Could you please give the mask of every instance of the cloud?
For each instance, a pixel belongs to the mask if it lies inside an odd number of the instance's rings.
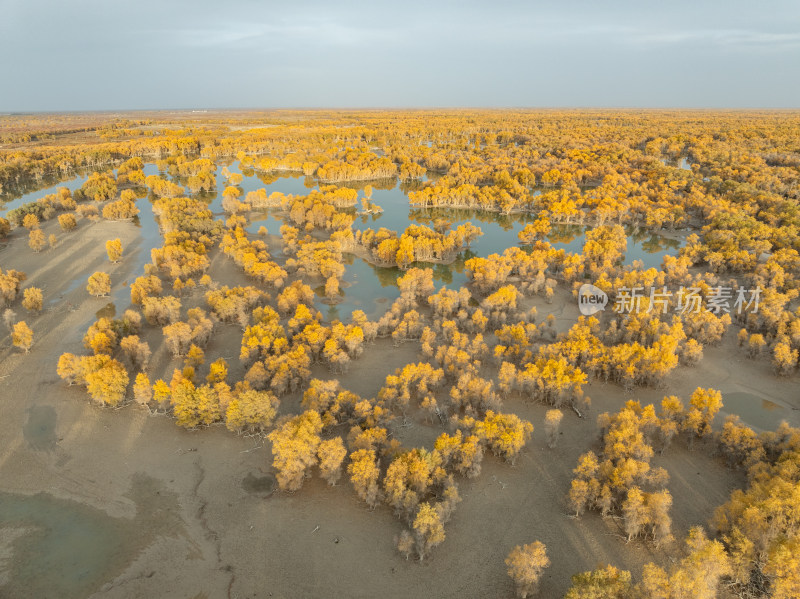
[[[296,0],[290,3],[276,0],[193,0],[118,2],[103,0],[0,0],[4,4],[0,24],[0,54],[14,58],[0,62],[0,80],[11,82],[0,94],[0,110],[30,110],[180,106],[400,105],[413,106],[590,106],[594,105],[699,106],[793,106],[800,97],[800,79],[785,76],[800,64],[800,7],[798,0],[772,0],[769,9],[747,0],[646,2],[627,0],[599,3],[593,0],[498,0],[492,4],[476,0],[407,0],[403,2]],[[209,83],[221,73],[225,84]]]
[[[632,35],[631,40],[636,43],[648,45],[698,43],[705,43],[709,45],[740,49],[746,51],[750,50],[754,47],[760,47],[766,49],[782,50],[800,47],[800,33],[788,33],[736,30],[711,30],[651,32]]]
[[[361,28],[332,20],[322,19],[304,19],[293,22],[282,19],[265,22],[243,21],[218,22],[212,27],[192,27],[160,30],[156,29],[144,30],[143,34],[156,37],[163,41],[180,47],[195,48],[213,48],[223,50],[227,48],[245,48],[254,49],[289,44],[303,45],[307,47],[352,47],[375,43],[393,43],[401,40],[403,36],[399,30],[383,28]]]
[[[214,27],[180,29],[168,32],[155,30],[144,31],[145,34],[163,38],[171,37],[169,41],[177,46],[193,48],[200,47],[223,47],[237,45],[262,38],[269,33],[269,27],[261,24],[243,23]]]

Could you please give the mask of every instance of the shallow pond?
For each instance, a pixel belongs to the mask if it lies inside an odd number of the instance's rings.
[[[36,201],[48,195],[53,194],[61,187],[66,187],[72,191],[76,190],[82,186],[88,175],[76,175],[76,176],[62,182],[36,190],[30,191],[20,196],[5,202],[0,201],[0,216],[4,216],[7,211],[14,209],[24,204]]]
[[[430,225],[437,217],[451,221],[453,228],[468,221],[481,228],[483,234],[450,265],[418,264],[433,268],[435,280],[441,285],[457,289],[465,283],[464,262],[472,256],[486,256],[492,253],[501,253],[509,247],[518,245],[517,233],[535,218],[527,214],[507,215],[464,209],[421,209],[410,207],[407,194],[408,185],[389,180],[347,184],[359,191],[359,200],[365,195],[363,189],[368,184],[372,185],[371,203],[382,207],[383,213],[357,216],[354,226],[358,230],[386,228],[401,232],[410,224]],[[342,282],[342,301],[332,307],[323,303],[323,288],[316,289],[318,297],[317,308],[322,311],[326,319],[345,318],[354,310],[361,309],[371,317],[378,317],[399,294],[396,285],[397,278],[403,274],[399,269],[375,267],[362,259],[350,256],[347,260],[346,272]],[[294,173],[281,176],[239,168],[238,161],[227,165],[230,172],[240,172],[244,176],[240,187],[243,197],[250,191],[265,188],[268,195],[277,191],[286,194],[304,195],[319,186],[316,180]],[[640,259],[646,268],[660,267],[664,255],[676,255],[682,242],[663,236],[650,233],[639,233],[629,230],[626,264]],[[585,239],[585,232],[591,227],[575,226],[555,226],[549,239],[554,246],[573,252],[581,252]],[[262,225],[275,235],[284,221],[282,215],[272,210],[258,213],[248,227],[248,232],[255,233]],[[221,215],[221,193],[207,194],[212,210]],[[221,165],[218,169],[218,191],[224,189]]]
[[[80,502],[61,498],[45,493],[26,495],[0,491],[0,597],[28,597],[40,599],[66,599],[87,597],[115,578],[146,547],[158,536],[177,538],[186,534],[177,495],[159,480],[142,473],[134,473],[131,479],[131,486],[125,496],[136,506],[133,518],[111,516],[103,510]],[[31,414],[31,418],[38,419],[41,415]],[[45,420],[52,418],[46,413]]]
[[[793,426],[800,425],[800,413],[785,406],[749,392],[733,392],[723,394],[723,412],[739,415],[744,422],[763,430],[775,430],[784,419]]]
[[[357,216],[354,227],[360,230],[383,227],[402,232],[410,223],[428,225],[440,217],[451,222],[453,227],[468,221],[481,228],[483,234],[450,265],[419,265],[433,267],[435,280],[441,285],[457,288],[465,284],[464,262],[471,257],[503,252],[506,248],[518,245],[517,233],[535,217],[527,214],[507,215],[465,209],[420,209],[409,206],[407,192],[420,183],[400,184],[395,180],[350,183],[359,193],[359,198],[364,197],[364,186],[372,184],[371,202],[383,208],[383,213]],[[342,301],[332,306],[325,303],[322,286],[318,288],[316,306],[327,320],[346,319],[353,310],[360,309],[373,318],[378,317],[399,294],[395,282],[402,273],[398,268],[377,268],[360,258],[347,256],[346,271],[342,281]],[[239,172],[244,176],[239,186],[243,198],[249,192],[265,187],[267,194],[278,191],[285,194],[304,195],[319,185],[315,179],[294,173],[267,173],[241,168],[237,160],[227,164],[220,163],[216,169],[217,191],[200,193],[195,196],[206,201],[216,217],[225,218],[221,207],[222,191],[226,185],[222,172],[224,165],[233,173]],[[625,263],[640,259],[646,268],[660,266],[664,255],[675,255],[682,242],[661,235],[628,230],[628,247]],[[141,230],[141,240],[133,256],[133,272],[139,274],[150,260],[150,250],[161,245],[162,241],[151,207],[154,197],[142,196],[137,201],[140,213],[135,223]],[[572,252],[581,252],[588,227],[569,225],[554,227],[548,239],[554,246]],[[269,210],[253,214],[247,230],[254,235],[262,225],[272,234],[278,234],[284,218],[277,210]],[[29,193],[5,205],[3,209],[14,207],[56,191],[61,184]],[[111,300],[121,312],[128,303],[129,280],[114,292]],[[81,185],[86,177],[77,177],[66,184],[73,190]],[[145,175],[158,174],[155,164],[146,164]],[[81,279],[70,284],[69,291],[83,283]],[[180,184],[186,182],[176,177],[167,177]]]
[[[110,517],[101,511],[76,502],[56,498],[45,493],[29,496],[0,492],[0,531],[16,537],[4,551],[8,556],[3,568],[2,578],[8,583],[0,589],[1,596],[52,598],[86,597],[98,588],[112,572],[126,544],[126,536],[134,531],[129,524]]]

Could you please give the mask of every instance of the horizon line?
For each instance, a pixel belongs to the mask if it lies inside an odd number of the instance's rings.
[[[0,110],[0,117],[39,114],[95,114],[149,112],[185,112],[202,114],[208,112],[289,112],[294,111],[317,112],[392,112],[467,111],[496,111],[500,112],[523,111],[607,111],[611,112],[628,111],[656,112],[661,111],[694,112],[785,112],[800,111],[800,106],[792,107],[758,107],[703,106],[689,107],[663,106],[519,106],[370,106],[356,107],[294,106],[260,107],[188,107],[140,108],[64,109],[30,110]]]

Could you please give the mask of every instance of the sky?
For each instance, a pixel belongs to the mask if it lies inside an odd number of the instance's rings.
[[[568,107],[800,108],[800,1],[683,0],[423,1],[248,0],[0,0],[0,112],[86,110],[323,107]]]

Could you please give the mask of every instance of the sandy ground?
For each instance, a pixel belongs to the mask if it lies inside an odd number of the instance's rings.
[[[0,596],[75,597],[500,597],[514,594],[502,560],[514,545],[540,540],[546,544],[552,563],[542,580],[540,597],[561,597],[572,574],[611,562],[638,575],[647,560],[666,564],[676,549],[623,541],[617,521],[589,514],[577,520],[570,516],[564,500],[578,455],[597,445],[596,414],[618,409],[630,396],[615,385],[591,384],[587,390],[594,403],[585,420],[566,411],[557,449],[547,449],[541,427],[547,407],[513,400],[505,408],[532,421],[537,431],[514,467],[487,456],[478,479],[460,481],[461,502],[446,529],[447,539],[425,562],[406,561],[395,551],[392,540],[403,526],[384,505],[370,512],[345,480],[332,489],[315,476],[296,494],[275,493],[269,442],[233,435],[220,425],[196,432],[181,430],[166,416],[152,416],[132,405],[115,410],[95,407],[82,389],[67,386],[56,376],[56,362],[63,351],[81,352],[83,332],[109,300],[90,298],[84,289],[87,276],[99,268],[109,272],[116,292],[135,278],[137,230],[131,223],[82,223],[58,248],[34,255],[18,230],[0,254],[0,265],[29,273],[27,284],[43,287],[47,309],[35,318],[15,309],[34,329],[35,343],[28,356],[13,350],[5,330],[0,341],[0,576]],[[735,334],[730,333],[719,347],[706,349],[704,360],[696,368],[679,368],[669,376],[664,389],[638,389],[633,396],[656,403],[668,392],[686,397],[699,385],[717,387],[725,393],[752,393],[776,403],[778,412],[797,424],[797,378],[776,380],[765,361],[748,360],[736,347]],[[670,471],[675,535],[680,539],[693,524],[706,524],[714,509],[744,480],[699,444],[691,452],[680,441],[654,462]],[[374,395],[394,369],[418,358],[418,345],[378,340],[341,378],[343,386],[368,397]],[[207,352],[207,360],[237,355],[241,331],[234,325],[219,325]],[[552,305],[536,299],[541,318],[553,312],[562,331],[576,321],[578,312],[571,297],[560,291]],[[417,418],[411,427],[394,426],[393,433],[407,445],[430,444],[442,430]],[[168,375],[177,364],[155,343],[160,334],[151,328],[146,336],[154,350],[152,377]],[[211,276],[229,284],[245,281],[239,270],[222,256],[214,257]],[[119,265],[108,264],[103,241],[120,236],[127,252]],[[299,394],[282,399],[283,411],[299,411]],[[80,559],[82,544],[103,550],[87,562]],[[317,366],[313,376],[329,379],[327,369]],[[39,506],[32,514],[20,515],[27,504]],[[63,530],[69,520],[88,524]],[[237,365],[230,370],[234,380],[243,373]],[[187,306],[200,301],[199,295],[185,300]]]

